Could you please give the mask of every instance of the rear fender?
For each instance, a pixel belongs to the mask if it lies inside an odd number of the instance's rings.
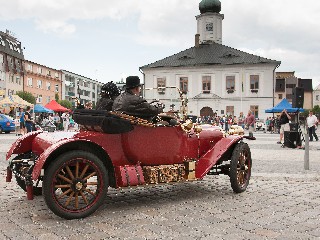
[[[243,136],[237,136],[233,135],[226,138],[223,138],[218,142],[205,154],[200,158],[197,164],[196,171],[196,178],[203,178],[218,161],[223,157],[224,153],[225,153],[233,149],[236,144],[241,140],[243,139]]]
[[[38,134],[42,133],[41,129],[40,131],[36,131],[28,133],[24,135],[19,138],[14,142],[9,150],[6,155],[6,160],[9,160],[13,153],[14,154],[20,154],[24,153],[29,152],[32,150],[32,145],[33,141]]]

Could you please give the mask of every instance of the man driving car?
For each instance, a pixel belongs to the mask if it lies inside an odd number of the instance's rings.
[[[158,114],[163,112],[164,107],[162,104],[152,105],[140,96],[141,88],[140,80],[138,76],[130,76],[126,78],[125,91],[114,100],[113,107],[113,111],[123,112],[127,114],[145,119],[150,119]]]

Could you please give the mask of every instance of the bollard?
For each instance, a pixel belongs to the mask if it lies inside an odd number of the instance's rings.
[[[308,131],[306,131],[305,136],[305,146],[304,161],[304,168],[305,170],[309,170],[309,138]]]

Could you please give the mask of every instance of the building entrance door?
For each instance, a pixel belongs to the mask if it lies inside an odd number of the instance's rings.
[[[208,107],[205,107],[200,110],[200,115],[201,117],[205,116],[209,116],[213,117],[214,116],[214,112],[213,112],[212,108]]]

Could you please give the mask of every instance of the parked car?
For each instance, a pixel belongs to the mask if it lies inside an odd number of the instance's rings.
[[[152,122],[136,117],[114,112],[83,109],[74,111],[74,121],[81,125],[80,132],[47,132],[37,131],[29,133],[19,138],[11,147],[6,156],[8,163],[6,182],[10,182],[14,173],[18,185],[27,192],[27,198],[31,200],[33,196],[42,194],[47,205],[51,211],[62,218],[69,219],[84,218],[96,211],[105,200],[108,188],[126,188],[130,187],[195,181],[203,179],[207,175],[215,175],[224,174],[230,177],[231,187],[235,193],[240,193],[245,191],[249,183],[252,163],[250,148],[243,140],[246,136],[240,135],[228,135],[219,127],[208,125],[197,125],[188,120],[182,123],[178,121],[172,121],[172,116],[163,114],[154,118]]]
[[[256,120],[255,128],[257,132],[258,131],[260,130],[261,131],[266,131],[266,126],[263,120],[261,119],[260,119]]]
[[[13,118],[12,118],[9,116],[4,114],[0,114],[0,133],[4,132],[7,133],[14,132],[15,130],[15,124]]]

